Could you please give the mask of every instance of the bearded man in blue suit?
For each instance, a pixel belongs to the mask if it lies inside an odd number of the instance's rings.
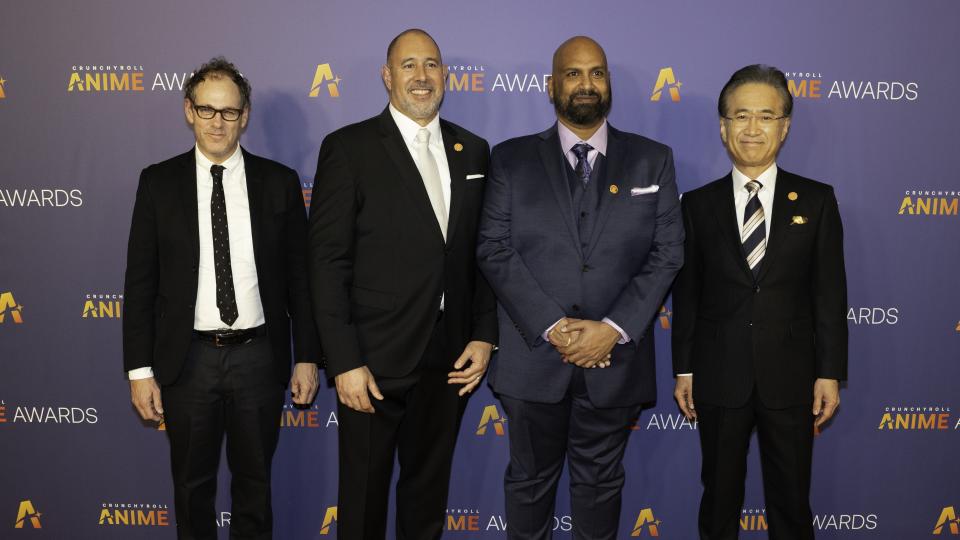
[[[548,91],[559,121],[544,132],[506,141],[493,150],[478,240],[478,263],[498,298],[500,349],[490,367],[490,382],[510,421],[510,463],[505,475],[505,500],[509,539],[550,538],[556,491],[565,456],[569,463],[574,538],[615,539],[624,477],[622,461],[631,423],[637,418],[642,404],[655,400],[653,320],[682,263],[684,238],[672,153],[668,147],[641,136],[616,130],[605,121],[611,105],[610,76],[604,51],[593,39],[580,36],[565,41],[555,52]]]

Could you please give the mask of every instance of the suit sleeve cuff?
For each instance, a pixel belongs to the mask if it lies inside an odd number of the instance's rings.
[[[128,371],[128,380],[137,380],[149,378],[153,377],[154,375],[152,368],[153,367],[147,366]]]
[[[551,325],[542,333],[542,337],[543,341],[548,342],[549,342],[549,334],[563,319],[561,318]]]
[[[609,318],[604,317],[602,320],[603,323],[607,324],[615,329],[619,333],[621,337],[617,344],[623,344],[627,343],[632,340],[627,333],[618,325]]]

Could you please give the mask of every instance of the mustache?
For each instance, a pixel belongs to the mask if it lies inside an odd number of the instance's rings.
[[[406,88],[409,90],[432,90],[436,87],[434,85],[428,82],[413,82]]]
[[[597,91],[593,90],[580,90],[570,95],[568,101],[572,103],[575,98],[582,97],[594,97],[598,99],[598,100],[602,100],[603,98]]]

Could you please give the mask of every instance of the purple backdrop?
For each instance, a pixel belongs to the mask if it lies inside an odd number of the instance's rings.
[[[682,192],[725,174],[730,166],[718,137],[715,98],[730,73],[747,63],[766,62],[785,69],[797,94],[792,131],[779,161],[785,168],[835,185],[845,226],[850,308],[850,379],[837,420],[816,440],[812,502],[820,537],[920,538],[958,535],[960,427],[956,382],[960,376],[960,295],[956,285],[959,170],[956,92],[960,76],[951,60],[960,46],[956,25],[960,7],[953,1],[775,3],[740,0],[721,2],[441,2],[187,2],[117,3],[99,0],[83,2],[19,2],[0,8],[0,371],[0,538],[170,538],[175,520],[165,434],[137,420],[121,370],[120,319],[126,239],[139,169],[188,149],[193,141],[181,112],[181,84],[193,67],[222,53],[239,65],[254,86],[252,118],[242,143],[251,150],[299,169],[308,192],[320,142],[330,130],[378,113],[387,101],[378,74],[388,40],[407,26],[424,27],[437,38],[452,73],[442,115],[495,142],[546,128],[554,119],[542,85],[554,47],[574,33],[593,35],[607,50],[614,81],[613,125],[672,145]],[[620,526],[621,537],[693,538],[699,492],[699,450],[695,426],[681,422],[671,396],[669,300],[656,327],[661,400],[639,418],[625,459],[628,475]],[[336,424],[333,390],[323,388],[312,411],[285,410],[274,484],[277,539],[307,539],[336,536]],[[455,461],[448,522],[450,538],[503,538],[502,475],[508,452],[502,409],[485,387],[470,400]],[[742,524],[744,538],[766,538],[757,453],[753,447]],[[557,537],[569,537],[569,506],[564,487],[556,507]],[[229,526],[227,483],[220,481],[221,537]]]

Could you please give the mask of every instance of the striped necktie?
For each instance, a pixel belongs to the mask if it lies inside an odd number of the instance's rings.
[[[749,193],[749,198],[746,204],[741,232],[741,239],[747,263],[755,278],[758,276],[761,262],[764,256],[766,244],[766,232],[764,212],[758,196],[759,190],[763,187],[761,183],[752,179],[745,187]]]

